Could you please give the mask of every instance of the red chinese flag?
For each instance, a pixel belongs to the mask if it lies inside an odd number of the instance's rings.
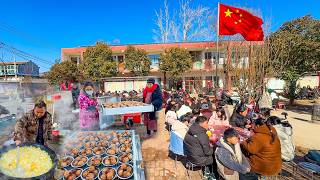
[[[221,4],[220,3],[219,10],[219,35],[233,35],[239,33],[243,36],[246,41],[262,41],[264,36],[263,32],[262,27],[261,27],[263,23],[262,19],[253,15],[247,11],[239,8],[234,7]]]

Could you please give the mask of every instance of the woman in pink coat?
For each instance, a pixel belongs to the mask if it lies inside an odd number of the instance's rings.
[[[94,87],[92,83],[87,81],[84,85],[83,90],[80,94],[78,100],[79,100],[80,114],[80,128],[83,130],[98,130],[99,128],[99,121],[98,104],[97,100],[94,96]]]
[[[209,120],[209,126],[213,126],[216,125],[221,126],[219,125],[224,126],[229,126],[229,122],[225,111],[222,107],[221,109],[219,109],[215,112],[213,114]]]

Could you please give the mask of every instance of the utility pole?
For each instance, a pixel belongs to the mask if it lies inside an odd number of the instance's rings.
[[[16,59],[14,55],[14,62],[15,74],[15,78],[17,81],[17,70]]]
[[[7,70],[5,62],[3,60],[3,52],[2,50],[1,62],[2,60],[4,70],[3,71],[5,77],[5,81],[7,81]]]

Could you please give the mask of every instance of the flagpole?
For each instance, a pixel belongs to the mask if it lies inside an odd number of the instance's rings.
[[[217,23],[217,35],[216,39],[217,37],[216,42],[216,71],[215,75],[216,81],[216,94],[218,91],[218,87],[219,83],[218,79],[218,75],[217,70],[218,72],[218,65],[219,59],[218,61],[219,55],[219,22],[220,6],[220,2],[218,2],[218,8]]]

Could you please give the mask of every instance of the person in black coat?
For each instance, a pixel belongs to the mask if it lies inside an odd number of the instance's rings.
[[[161,90],[159,85],[155,83],[155,79],[151,78],[150,77],[147,81],[147,85],[144,90],[143,93],[143,102],[148,104],[152,104],[154,107],[154,111],[149,113],[144,113],[144,124],[146,125],[147,129],[147,134],[150,135],[151,135],[151,131],[157,132],[157,129],[156,112],[160,110],[161,110],[163,101],[162,96]]]
[[[240,104],[235,110],[232,115],[230,119],[230,122],[229,122],[231,126],[236,127],[245,128],[248,122],[248,121],[246,117],[247,113],[247,110],[244,104]]]
[[[71,90],[73,102],[73,107],[74,109],[78,108],[78,98],[80,94],[80,90],[77,85],[78,84],[73,84],[72,91]]]
[[[211,165],[213,162],[213,153],[214,153],[213,149],[210,145],[209,138],[207,134],[206,133],[209,126],[208,124],[208,120],[207,118],[203,116],[199,116],[195,121],[195,123],[191,125],[184,139],[184,150],[187,157],[187,160],[201,167]]]

